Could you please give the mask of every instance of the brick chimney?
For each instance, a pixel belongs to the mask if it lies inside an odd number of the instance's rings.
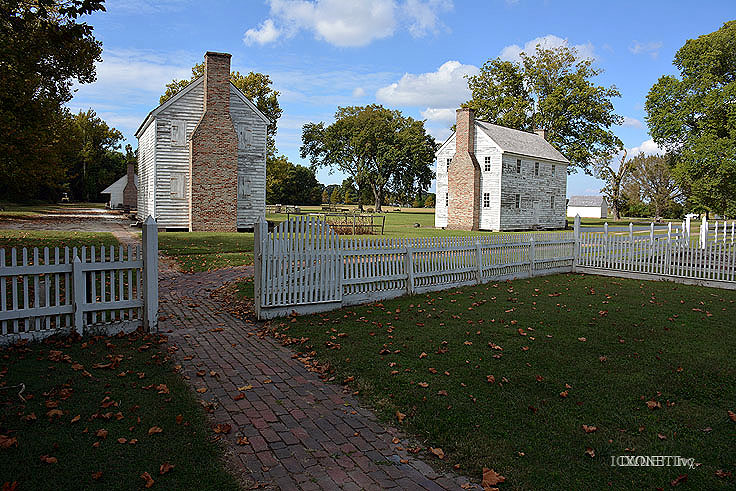
[[[463,230],[479,230],[480,203],[480,167],[474,154],[475,126],[474,110],[469,108],[461,108],[456,110],[456,152],[448,170],[448,185],[449,203],[447,228]]]
[[[135,166],[133,161],[127,163],[127,180],[123,192],[123,207],[130,209],[137,209],[137,189],[135,183]]]
[[[541,129],[534,129],[534,133],[546,140],[547,140],[547,130],[545,129],[543,129],[539,128]]]
[[[192,133],[190,148],[190,160],[189,227],[191,231],[237,231],[237,153],[238,141],[230,113],[230,65],[231,55],[226,53],[206,52],[205,57],[204,88],[204,113]]]

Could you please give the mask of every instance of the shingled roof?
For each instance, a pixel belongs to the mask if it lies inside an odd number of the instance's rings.
[[[519,155],[532,157],[569,164],[568,160],[546,140],[537,134],[527,132],[476,120],[476,125],[498,145],[503,152],[507,152]]]
[[[569,199],[568,206],[579,207],[601,207],[604,203],[606,199],[602,196],[571,196]]]

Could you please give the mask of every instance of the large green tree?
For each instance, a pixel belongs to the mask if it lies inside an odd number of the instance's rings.
[[[479,74],[468,78],[468,84],[473,98],[463,105],[475,109],[478,118],[496,124],[530,132],[536,128],[546,128],[549,142],[562,153],[572,164],[567,171],[574,172],[577,168],[591,174],[594,164],[622,148],[622,141],[612,132],[612,127],[622,123],[622,118],[614,113],[612,98],[621,96],[615,86],[607,87],[596,85],[592,80],[603,71],[594,66],[592,60],[579,57],[576,49],[565,46],[545,49],[538,44],[534,53],[521,53],[521,62],[506,61],[499,58],[488,60],[481,68]]]
[[[653,155],[647,156],[642,153],[631,160],[631,179],[637,184],[642,198],[648,203],[656,219],[663,217],[666,211],[674,209],[680,206],[677,202],[681,199],[682,195],[671,171],[671,157],[667,155]]]
[[[267,161],[267,172],[266,195],[267,203],[272,204],[307,205],[316,205],[321,203],[323,187],[318,181],[313,170],[307,167],[293,164],[285,156],[279,156]]]
[[[277,130],[277,122],[283,113],[278,101],[279,92],[272,89],[272,81],[268,75],[252,72],[244,75],[236,71],[231,73],[231,82],[246,95],[270,121],[267,130],[267,148],[269,159],[274,158],[276,153],[275,137]],[[192,69],[192,75],[190,79],[174,80],[166,86],[166,91],[160,98],[161,105],[195,80],[204,74],[204,63],[198,63]]]
[[[693,208],[710,210],[722,214],[736,215],[736,20],[724,24],[718,31],[689,40],[676,53],[673,64],[681,72],[679,77],[671,75],[662,76],[648,93],[645,106],[649,128],[654,141],[668,150],[674,160],[673,174]]]
[[[59,189],[64,175],[61,163],[66,151],[65,135],[67,111],[61,106],[72,98],[72,86],[75,82],[88,84],[96,79],[95,62],[100,60],[101,43],[94,38],[92,26],[80,21],[80,17],[104,9],[103,0],[0,0],[0,136],[0,195],[6,199],[53,198]]]
[[[604,187],[601,189],[601,193],[606,197],[607,202],[610,207],[615,220],[621,219],[621,213],[626,204],[626,199],[624,193],[626,183],[631,178],[632,163],[631,159],[627,160],[627,153],[625,150],[616,165],[614,156],[606,156],[594,166],[596,177],[605,183]]]
[[[359,190],[370,188],[373,194],[375,210],[380,212],[386,192],[411,189],[415,192],[425,190],[434,176],[433,168],[435,141],[425,130],[423,122],[402,115],[400,111],[393,111],[376,104],[367,106],[339,107],[335,115],[335,122],[328,126],[323,123],[307,123],[303,128],[301,155],[303,159],[309,157],[313,167],[325,166],[343,172],[353,179]]]

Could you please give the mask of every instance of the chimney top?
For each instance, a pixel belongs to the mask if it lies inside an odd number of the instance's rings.
[[[228,53],[209,51],[205,52],[205,57],[217,56],[231,58],[232,55]]]
[[[545,140],[547,140],[547,130],[542,128],[536,128],[538,129],[534,129],[534,133],[541,137]]]

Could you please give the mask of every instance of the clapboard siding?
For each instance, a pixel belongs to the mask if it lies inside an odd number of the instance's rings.
[[[566,165],[534,158],[504,153],[503,160],[501,186],[501,230],[523,230],[537,227],[546,228],[563,228],[565,223],[566,187],[567,174]],[[517,158],[522,160],[521,172],[517,174]],[[539,162],[539,176],[535,175],[535,162]],[[516,194],[520,196],[520,207],[516,208]],[[554,209],[550,204],[554,195]],[[555,166],[554,175],[551,167]]]
[[[436,155],[436,188],[435,211],[435,227],[440,228],[446,227],[448,219],[447,213],[446,198],[448,187],[447,160],[453,158],[456,150],[455,133],[449,139],[440,149]]]
[[[238,228],[252,228],[260,217],[265,217],[266,193],[266,133],[267,125],[251,107],[241,100],[235,87],[231,86],[231,95],[230,114],[239,137],[238,154],[238,181],[237,224]],[[249,131],[247,135],[237,130],[240,124],[246,125]]]
[[[476,135],[475,154],[481,170],[480,221],[479,225],[481,230],[499,230],[500,226],[500,200],[502,169],[502,153],[500,149],[483,131],[475,131]],[[484,207],[484,195],[489,193],[489,207]],[[491,167],[487,172],[485,163],[486,157],[490,157]]]
[[[154,125],[150,125],[141,135],[139,139],[138,169],[139,177],[139,186],[137,196],[137,217],[140,221],[144,221],[148,216],[155,216],[155,196],[154,192],[155,186],[155,144],[156,134]]]

